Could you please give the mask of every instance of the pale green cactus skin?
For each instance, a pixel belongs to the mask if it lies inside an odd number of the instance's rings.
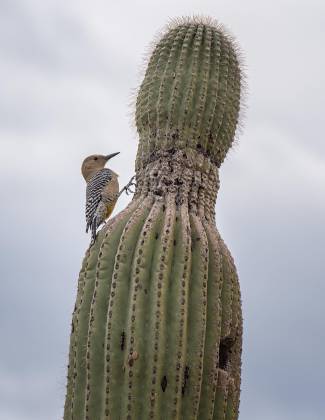
[[[133,199],[126,209],[110,220],[98,234],[95,244],[86,252],[79,278],[76,304],[73,314],[64,420],[167,420],[171,419],[194,420],[238,420],[239,406],[242,339],[242,321],[240,291],[234,262],[215,226],[215,203],[219,185],[218,168],[232,144],[238,119],[240,97],[241,73],[233,43],[220,27],[203,21],[189,20],[175,25],[163,36],[154,49],[143,81],[139,90],[136,108],[136,120],[139,137],[139,146],[136,164],[137,188]]]
[[[137,162],[137,168],[144,166],[155,151],[189,147],[209,156],[212,162],[220,166],[233,142],[239,113],[242,76],[238,61],[237,46],[221,27],[185,22],[168,31],[158,43],[151,56],[146,73],[137,97],[136,110],[136,123],[140,138]]]

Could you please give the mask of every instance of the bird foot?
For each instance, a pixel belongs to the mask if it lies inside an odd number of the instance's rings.
[[[135,174],[130,180],[128,184],[122,189],[119,195],[120,195],[125,191],[127,195],[132,194],[136,192],[131,189],[132,186],[136,186],[136,183],[134,182],[135,176]]]

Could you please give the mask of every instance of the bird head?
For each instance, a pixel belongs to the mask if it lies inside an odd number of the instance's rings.
[[[85,158],[82,164],[81,171],[83,176],[86,181],[96,172],[104,168],[108,160],[120,153],[121,152],[118,152],[107,155],[91,155]]]

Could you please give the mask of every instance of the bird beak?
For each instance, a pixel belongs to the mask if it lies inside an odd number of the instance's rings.
[[[106,156],[105,155],[106,161],[107,161],[120,153],[121,152],[118,152],[110,154]]]

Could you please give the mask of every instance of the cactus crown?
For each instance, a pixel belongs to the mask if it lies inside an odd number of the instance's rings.
[[[155,159],[157,153],[174,149],[193,149],[207,157],[219,168],[233,142],[239,115],[242,75],[239,63],[237,46],[224,29],[218,24],[200,19],[189,19],[171,26],[158,42],[151,55],[144,78],[140,86],[136,103],[136,125],[140,138],[136,166],[137,171],[145,167],[147,163]]]

